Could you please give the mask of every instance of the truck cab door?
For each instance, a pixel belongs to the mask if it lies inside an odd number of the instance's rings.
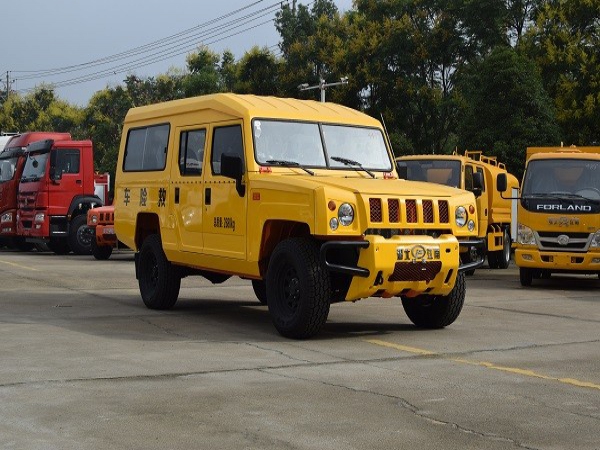
[[[170,193],[172,213],[175,217],[178,236],[178,247],[181,251],[201,253],[204,247],[203,240],[203,197],[204,193],[203,186],[203,174],[207,165],[204,160],[208,126],[197,125],[197,126],[182,127],[176,129],[176,145],[178,149],[178,164],[171,164],[171,177]]]
[[[211,128],[210,152],[208,160],[211,164],[205,169],[204,182],[204,253],[227,258],[240,259],[246,259],[246,225],[247,195],[240,180],[235,180],[222,174],[221,161],[223,155],[241,158],[241,170],[243,179],[245,171],[244,146],[241,122],[237,122]]]
[[[70,205],[73,198],[84,193],[84,175],[81,166],[81,148],[56,148],[51,150],[50,159],[48,192],[49,198],[48,206],[50,215],[66,215],[68,206]]]
[[[489,193],[486,185],[485,175],[483,169],[471,164],[465,164],[465,189],[472,192],[474,191],[473,175],[475,172],[480,173],[483,180],[483,185],[481,189],[481,195],[476,196],[476,207],[478,214],[478,231],[479,237],[483,237],[486,236],[487,232],[488,217],[490,213],[488,206],[489,205],[488,200]]]

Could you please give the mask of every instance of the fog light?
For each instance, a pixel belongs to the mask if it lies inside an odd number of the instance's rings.
[[[533,259],[532,255],[528,254],[523,254],[522,256],[523,260],[529,261],[533,261]]]
[[[331,217],[329,224],[330,228],[332,231],[336,231],[338,229],[339,225],[338,219],[334,217],[332,219]]]
[[[600,258],[593,258],[591,262],[592,264],[596,264],[600,263]]]

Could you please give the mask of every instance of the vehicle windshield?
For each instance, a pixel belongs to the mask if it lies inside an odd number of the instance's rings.
[[[437,160],[425,159],[421,160],[411,159],[402,160],[407,166],[407,176],[408,180],[430,182],[444,185],[452,187],[460,187],[461,162],[457,160]]]
[[[47,161],[49,156],[49,152],[42,153],[28,154],[26,162],[22,174],[21,181],[36,181],[43,177],[45,173]]]
[[[8,181],[13,179],[15,173],[16,165],[19,157],[14,157],[12,158],[0,159],[0,182]]]
[[[392,162],[387,150],[382,132],[379,129],[344,125],[329,125],[307,122],[282,121],[255,119],[253,123],[253,132],[255,155],[256,161],[262,165],[292,166],[297,165],[318,168],[350,169],[360,171],[392,171]]]
[[[595,160],[567,159],[548,159],[546,160],[533,160],[528,164],[522,187],[522,196],[549,195],[571,195],[584,197],[590,199],[600,199],[600,163]]]

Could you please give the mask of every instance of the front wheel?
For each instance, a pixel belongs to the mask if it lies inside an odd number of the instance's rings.
[[[161,240],[159,235],[155,234],[147,237],[143,242],[138,259],[139,263],[138,271],[140,292],[145,305],[149,308],[162,310],[172,308],[177,301],[180,288],[181,278],[181,273],[167,259],[162,248]]]
[[[422,295],[412,298],[402,297],[402,303],[405,311],[410,320],[418,327],[432,329],[443,328],[451,324],[456,320],[460,313],[464,303],[466,292],[465,278],[463,273],[459,273],[454,287],[448,295]]]
[[[109,259],[113,251],[113,247],[109,245],[99,246],[97,243],[95,236],[94,236],[91,242],[91,248],[92,254],[96,260],[105,260]]]
[[[520,268],[519,270],[520,282],[523,287],[531,286],[533,278],[533,270],[528,268]]]
[[[70,247],[75,254],[82,255],[89,255],[92,251],[91,242],[95,237],[91,228],[87,226],[87,219],[85,214],[81,214],[72,219],[69,228],[68,242]]]
[[[255,294],[257,298],[261,304],[266,305],[267,303],[267,295],[266,282],[263,280],[259,280],[253,279],[252,282],[252,286]]]
[[[281,335],[291,338],[300,339],[308,338],[316,334],[326,322],[330,308],[331,290],[329,274],[320,260],[319,253],[319,248],[316,242],[308,238],[291,238],[279,243],[270,258],[266,281],[268,309],[275,327]]]

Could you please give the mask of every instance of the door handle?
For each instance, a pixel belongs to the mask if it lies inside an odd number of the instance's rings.
[[[205,205],[210,205],[211,203],[211,188],[205,188]]]
[[[76,180],[76,184],[82,184],[82,180]]]
[[[179,204],[180,193],[180,189],[179,187],[175,187],[175,189],[174,196],[175,196],[174,200],[175,204]]]

